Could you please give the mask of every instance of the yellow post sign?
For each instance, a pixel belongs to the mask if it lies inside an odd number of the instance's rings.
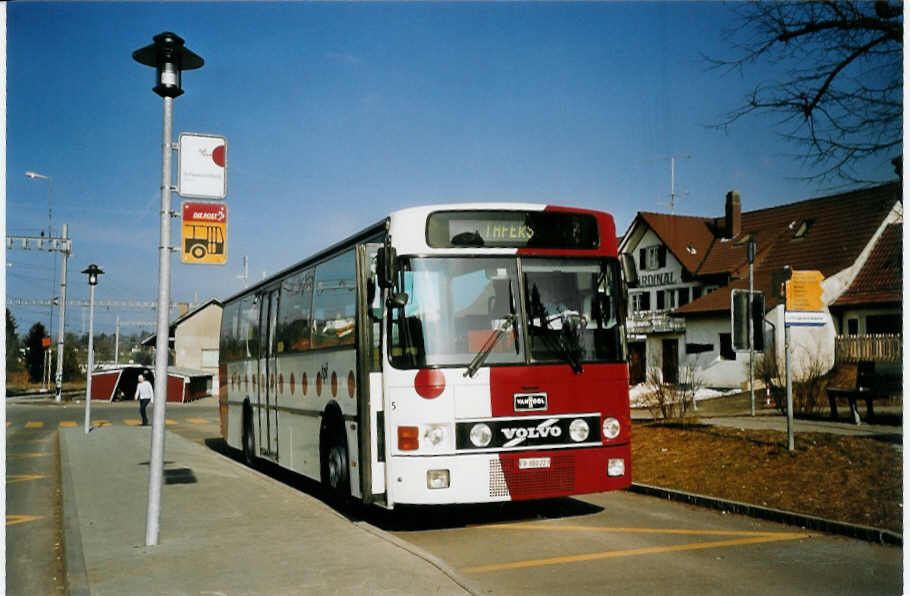
[[[227,235],[226,231],[227,223],[227,208],[223,203],[209,203],[184,201],[182,208],[181,259],[183,263],[200,264],[226,264]]]
[[[820,271],[793,271],[791,279],[786,282],[786,311],[823,311],[825,307],[822,298],[823,291],[821,284],[824,278]]]

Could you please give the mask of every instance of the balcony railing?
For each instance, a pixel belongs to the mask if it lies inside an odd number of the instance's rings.
[[[898,363],[902,362],[902,336],[894,334],[874,334],[876,335],[837,336],[835,340],[835,360],[837,364],[846,363],[854,363],[864,360],[879,362],[893,362]]]
[[[668,311],[646,311],[632,313],[627,320],[627,333],[632,334],[666,333],[677,332],[684,332],[686,328],[685,320],[680,318],[671,317]]]

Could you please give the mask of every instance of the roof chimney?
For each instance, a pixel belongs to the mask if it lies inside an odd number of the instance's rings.
[[[738,191],[733,190],[726,194],[725,215],[725,222],[724,235],[728,238],[734,238],[740,234],[741,230],[741,199]]]

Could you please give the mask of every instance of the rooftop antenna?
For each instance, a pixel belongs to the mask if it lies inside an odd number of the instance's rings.
[[[237,278],[243,280],[244,288],[248,288],[248,257],[244,255],[243,259],[243,263],[242,270],[241,274],[237,276]]]
[[[671,216],[675,214],[675,206],[678,198],[685,198],[677,194],[675,190],[675,162],[677,158],[682,159],[691,159],[691,154],[684,154],[682,155],[674,155],[669,157],[671,168],[671,181],[669,199],[669,203],[658,203],[661,205],[670,207]],[[687,191],[684,195],[688,195]]]

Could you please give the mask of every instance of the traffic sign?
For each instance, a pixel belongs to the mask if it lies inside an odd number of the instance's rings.
[[[184,201],[182,207],[181,262],[195,264],[226,264],[227,235],[227,206],[222,203],[193,202]]]
[[[177,193],[186,198],[213,199],[225,199],[227,192],[227,142],[225,137],[192,133],[181,133],[178,142],[178,174]]]
[[[825,307],[822,297],[823,291],[821,284],[824,278],[820,271],[793,271],[790,280],[786,282],[786,311],[824,311]]]

